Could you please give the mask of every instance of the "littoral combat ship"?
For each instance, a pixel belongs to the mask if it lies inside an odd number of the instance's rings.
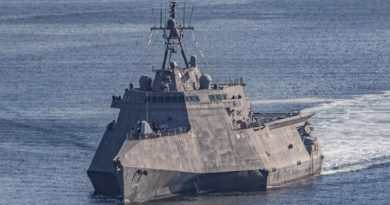
[[[250,101],[246,95],[243,79],[232,80],[225,83],[213,83],[210,75],[202,74],[195,55],[188,60],[182,43],[183,31],[193,29],[193,27],[180,25],[176,18],[177,1],[171,1],[170,6],[170,17],[164,26],[154,26],[151,30],[162,30],[165,41],[165,50],[162,68],[155,71],[154,79],[146,75],[139,77],[139,88],[130,83],[123,96],[113,96],[111,107],[120,109],[118,119],[108,125],[87,173],[97,194],[123,197],[125,202],[138,202],[185,193],[197,193],[265,190],[270,187],[319,174],[321,169],[323,158],[317,138],[307,120],[314,114],[308,113],[257,113],[252,110]],[[173,53],[180,53],[185,65],[181,67],[169,60]]]

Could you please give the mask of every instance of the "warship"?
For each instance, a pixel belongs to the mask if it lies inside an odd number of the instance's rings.
[[[160,26],[153,26],[152,30],[162,31],[165,44],[163,63],[160,69],[155,69],[154,79],[146,75],[139,77],[139,86],[130,83],[123,96],[112,96],[111,107],[120,110],[116,121],[109,123],[87,172],[96,194],[122,197],[125,203],[146,201],[181,194],[194,194],[216,192],[231,192],[264,191],[270,187],[277,186],[296,180],[320,174],[323,157],[318,140],[308,120],[314,114],[297,112],[287,113],[258,113],[252,110],[251,103],[245,92],[245,84],[242,78],[229,80],[223,83],[213,83],[210,75],[202,73],[195,56],[187,57],[183,42],[183,31],[195,29],[189,25],[180,25],[176,19],[178,2],[171,1],[169,7],[169,19],[163,25],[160,17]],[[170,60],[172,55],[178,53],[183,59],[183,67],[178,66],[176,62]]]

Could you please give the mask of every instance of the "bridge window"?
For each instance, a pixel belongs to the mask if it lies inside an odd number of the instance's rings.
[[[188,102],[199,102],[200,100],[199,96],[185,96],[185,101]]]
[[[158,95],[151,94],[146,96],[141,94],[135,93],[129,95],[125,95],[123,99],[124,100],[130,103],[181,103],[187,101],[192,102],[196,102],[200,101],[199,97],[197,96],[190,96],[176,95],[176,93],[169,93]]]
[[[215,102],[220,101],[228,99],[227,98],[226,94],[217,94],[215,95],[209,95],[209,99],[211,102]]]
[[[139,102],[140,99],[141,101],[140,102],[157,103],[173,103],[184,102],[184,96],[170,95],[161,95],[159,96],[133,96],[133,98],[131,101],[135,102]],[[189,96],[191,97],[191,101],[199,101],[199,97],[197,96]]]
[[[213,101],[217,101],[217,100],[215,95],[209,95],[209,100],[213,102]]]

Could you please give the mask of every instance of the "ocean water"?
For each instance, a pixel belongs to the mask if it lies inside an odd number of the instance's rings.
[[[186,1],[188,15],[191,5],[195,6],[192,22],[196,29],[194,35],[200,49],[196,47],[191,33],[184,34],[188,54],[197,54],[202,71],[212,75],[213,79],[218,82],[230,77],[242,76],[247,84],[247,94],[253,101],[253,108],[258,111],[288,111],[302,109],[307,112],[317,112],[311,121],[321,141],[325,158],[322,175],[259,193],[236,193],[219,195],[185,196],[149,203],[158,205],[167,204],[221,205],[231,204],[389,204],[390,198],[390,14],[390,0],[278,0],[260,1],[242,0],[226,1],[218,0],[204,1]],[[109,108],[112,95],[122,95],[129,82],[137,82],[139,76],[145,73],[152,75],[152,68],[161,66],[163,53],[161,34],[153,33],[151,45],[146,45],[150,35],[149,27],[153,25],[152,8],[168,1],[77,0],[67,1],[41,0],[0,0],[0,204],[120,204],[121,200],[95,195],[86,174],[87,169],[104,131],[106,123],[116,118],[118,111]]]

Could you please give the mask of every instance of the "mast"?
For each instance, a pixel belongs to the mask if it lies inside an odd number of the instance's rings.
[[[171,57],[173,53],[177,53],[180,49],[181,54],[186,65],[186,68],[189,68],[189,64],[188,61],[183,44],[182,40],[183,36],[183,31],[186,30],[191,30],[195,29],[191,26],[184,26],[185,22],[184,21],[182,26],[177,22],[176,17],[176,9],[178,6],[178,1],[176,0],[172,0],[170,3],[170,17],[167,21],[165,26],[162,26],[162,22],[158,28],[156,25],[151,28],[151,30],[162,30],[163,32],[163,37],[165,40],[165,47],[164,58],[162,66],[162,69],[165,69],[166,62],[169,54],[169,58]],[[162,20],[162,16],[160,12],[160,23]]]

